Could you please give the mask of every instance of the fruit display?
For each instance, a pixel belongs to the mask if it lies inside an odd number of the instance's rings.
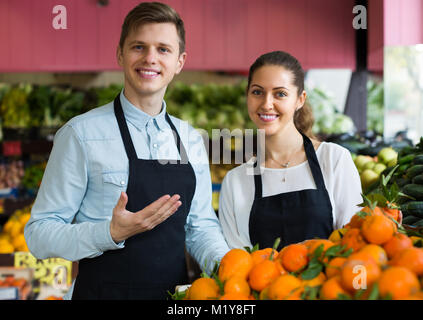
[[[394,167],[397,163],[398,153],[394,149],[390,147],[386,147],[381,149],[375,157],[372,157],[368,155],[354,155],[353,159],[361,178],[362,188],[365,192],[371,185],[378,182],[380,178],[381,173],[385,171],[389,167]]]
[[[20,210],[16,210],[9,218],[6,222],[1,230],[0,237],[0,254],[9,254],[14,252],[21,251],[27,252],[28,250],[23,231],[26,223],[27,223],[30,217],[31,205]]]
[[[404,219],[403,224],[418,227],[423,227],[423,136],[419,143],[414,146],[405,147],[399,151],[398,158],[398,163],[387,186],[391,188],[398,189],[400,196],[398,200]]]
[[[234,248],[225,254],[210,276],[204,273],[185,290],[174,292],[172,299],[199,300],[326,300],[377,300],[381,299],[406,300],[423,300],[422,284],[423,278],[423,234],[410,236],[401,223],[401,213],[394,203],[387,203],[383,206],[377,206],[364,196],[363,209],[356,213],[344,227],[333,231],[328,239],[311,239],[285,246],[278,251],[279,239],[275,241],[273,248]]]
[[[26,279],[22,277],[16,277],[12,274],[13,275],[7,275],[3,278],[0,277],[0,290],[6,288],[16,288],[18,293],[18,297],[16,297],[20,300],[26,300],[31,292],[32,288],[32,286],[30,282]]]

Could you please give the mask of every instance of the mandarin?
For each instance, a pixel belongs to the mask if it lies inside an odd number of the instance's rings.
[[[392,259],[395,255],[398,252],[402,250],[407,248],[411,248],[413,245],[412,239],[410,238],[406,235],[402,233],[397,232],[390,240],[386,242],[383,246],[389,258]]]
[[[221,260],[218,272],[218,277],[222,282],[226,280],[235,275],[242,277],[247,279],[249,273],[253,266],[253,260],[250,254],[246,250],[235,248],[237,249],[232,249],[225,254]]]
[[[267,293],[267,297],[272,300],[283,300],[297,294],[301,289],[302,281],[294,276],[289,274],[280,276],[272,282],[268,288]]]
[[[389,295],[395,300],[407,297],[416,294],[420,289],[420,284],[416,275],[408,269],[404,267],[400,267],[394,266],[387,269],[383,271],[378,281],[379,291],[381,297],[384,298]]]
[[[276,259],[278,255],[278,253],[277,251],[271,248],[264,248],[266,249],[257,250],[251,253],[251,256],[253,260],[253,265],[255,265],[264,260],[269,259],[270,256],[273,250],[273,259]]]
[[[236,276],[234,276],[225,281],[224,286],[224,292],[225,294],[230,293],[234,293],[241,294],[247,296],[249,296],[251,291],[250,287],[246,279],[242,277]]]
[[[423,275],[423,249],[415,247],[410,247],[412,248],[407,248],[400,251],[396,253],[390,262],[391,266],[400,266],[408,268],[409,270],[413,272],[418,276]]]
[[[326,266],[325,273],[327,277],[327,278],[331,278],[337,275],[340,275],[341,269],[343,265],[347,260],[347,258],[343,257],[336,257],[329,261],[329,262]]]
[[[344,289],[350,292],[354,292],[360,289],[366,289],[372,285],[373,283],[377,281],[381,273],[381,269],[380,268],[373,259],[366,260],[362,259],[354,259],[348,258],[341,270],[341,284]]]
[[[305,244],[292,244],[287,246],[281,253],[280,260],[284,269],[290,272],[296,272],[304,268],[308,263],[308,250]]]
[[[189,289],[189,300],[204,300],[217,299],[220,294],[220,289],[218,285],[214,279],[210,278],[199,278],[194,281]]]
[[[363,248],[358,251],[362,253],[367,253],[371,255],[379,266],[383,266],[387,264],[388,260],[388,257],[386,252],[383,247],[373,244],[368,244],[363,247]]]
[[[394,222],[389,218],[383,215],[374,215],[370,216],[366,216],[361,227],[361,232],[364,238],[370,243],[380,245],[384,244],[392,238],[396,232],[397,228]]]
[[[263,261],[254,266],[251,270],[249,274],[248,282],[250,286],[253,290],[260,291],[267,287],[271,282],[281,275],[280,269],[278,267],[276,261],[267,260],[263,260]]]
[[[328,280],[324,282],[320,290],[320,298],[324,300],[335,300],[339,298],[339,295],[344,295],[350,297],[350,294],[346,291],[343,288],[341,284],[340,276],[338,275],[328,279]]]
[[[345,234],[341,241],[341,245],[345,246],[345,251],[349,250],[347,249],[352,249],[354,252],[359,250],[364,247],[367,243],[363,237],[360,231],[360,229],[356,228],[350,228]]]

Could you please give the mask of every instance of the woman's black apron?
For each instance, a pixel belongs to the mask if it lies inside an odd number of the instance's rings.
[[[79,263],[78,274],[75,284],[72,299],[146,299],[153,300],[170,298],[167,291],[174,292],[175,286],[188,283],[185,255],[185,232],[184,228],[190,208],[196,185],[196,178],[179,135],[167,113],[166,119],[172,129],[181,160],[170,160],[165,164],[160,160],[152,160],[138,159],[126,122],[119,96],[114,101],[114,109],[122,138],[129,161],[129,178],[126,192],[128,196],[127,210],[134,212],[139,211],[165,194],[179,194],[182,204],[172,216],[151,230],[131,237],[126,240],[124,248],[106,251],[98,257],[82,259]]]
[[[333,230],[333,224],[332,207],[328,193],[325,186],[323,177],[312,142],[308,137],[302,134],[304,143],[305,153],[316,185],[316,189],[309,189],[298,191],[283,193],[265,197],[262,196],[262,179],[260,173],[254,175],[255,189],[255,197],[250,214],[249,223],[249,228],[250,240],[253,246],[259,244],[259,248],[273,247],[276,238],[281,237],[281,242],[278,249],[290,244],[301,242],[307,239],[318,238],[327,239]]]

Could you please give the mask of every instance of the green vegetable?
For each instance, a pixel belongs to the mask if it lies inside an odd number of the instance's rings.
[[[412,183],[415,184],[423,184],[423,174],[421,174],[416,176],[412,179]]]
[[[419,154],[415,156],[413,163],[417,165],[418,164],[423,164],[423,155],[421,154]]]
[[[415,165],[411,167],[406,171],[406,174],[408,178],[412,178],[419,174],[423,173],[423,165]]]
[[[410,196],[416,199],[417,200],[422,200],[423,198],[423,185],[415,184],[407,184],[409,185],[405,185],[402,189],[402,192],[409,196]]]
[[[407,216],[411,215],[416,217],[423,218],[423,201],[411,201],[407,203],[402,205],[401,206],[401,210],[403,214],[403,215]]]

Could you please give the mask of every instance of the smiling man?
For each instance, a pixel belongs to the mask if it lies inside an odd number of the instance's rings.
[[[153,2],[139,4],[125,18],[117,51],[117,59],[125,75],[124,88],[114,101],[72,119],[57,132],[53,147],[37,197],[32,209],[31,218],[25,228],[25,237],[30,250],[37,258],[60,257],[79,262],[77,279],[66,297],[74,299],[166,299],[168,290],[173,291],[176,285],[188,283],[184,247],[208,272],[229,249],[223,237],[219,223],[211,204],[212,190],[207,154],[200,135],[188,124],[167,114],[164,94],[173,77],[181,71],[186,59],[184,25],[178,14],[166,4]],[[179,134],[187,127],[188,134]],[[168,158],[164,159],[160,154],[166,154]]]

